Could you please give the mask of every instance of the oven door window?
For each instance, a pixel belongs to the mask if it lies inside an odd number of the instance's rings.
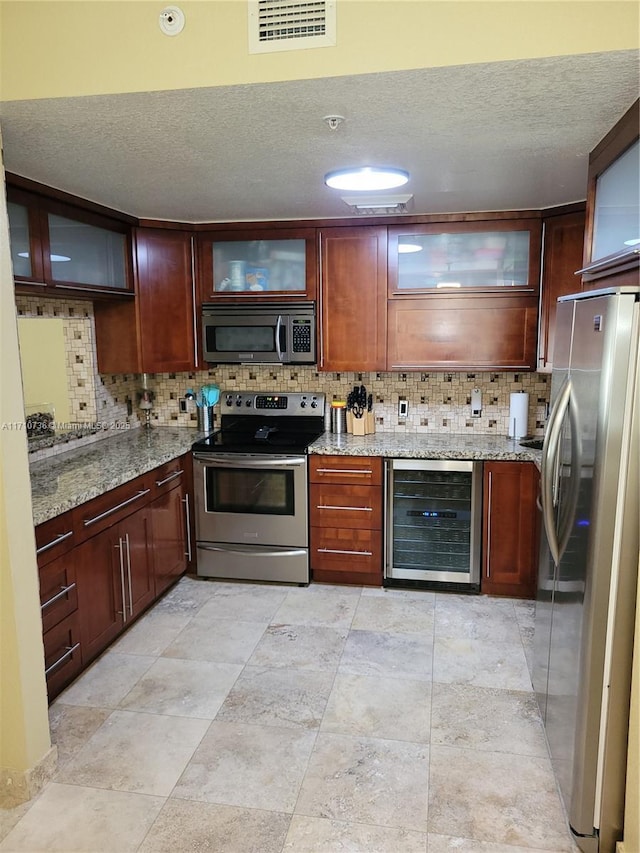
[[[207,467],[205,471],[205,503],[207,512],[220,512],[267,515],[294,516],[294,470],[272,470]]]

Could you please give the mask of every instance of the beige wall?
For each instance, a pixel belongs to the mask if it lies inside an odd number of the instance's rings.
[[[504,0],[337,0],[337,43],[335,47],[250,55],[247,46],[247,0],[177,1],[185,15],[185,28],[179,36],[169,37],[160,32],[158,18],[163,2],[117,2],[50,0],[7,0],[1,3],[0,94],[3,100],[13,100],[266,82],[582,53],[633,48],[639,46],[638,5],[634,0]]]
[[[10,259],[6,204],[3,197],[0,202],[0,339],[2,348],[0,362],[0,558],[0,802],[26,798],[18,792],[31,790],[30,773],[48,754],[50,746],[38,583],[28,467],[13,281]],[[0,171],[4,180],[4,173],[0,162]]]

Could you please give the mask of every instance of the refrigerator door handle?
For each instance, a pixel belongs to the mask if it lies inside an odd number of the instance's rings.
[[[563,556],[572,533],[576,512],[580,487],[582,454],[581,449],[581,439],[576,398],[571,385],[568,404],[569,420],[571,436],[571,465],[568,491],[564,502],[560,509],[559,552],[559,560]]]
[[[543,522],[550,552],[556,566],[560,563],[560,543],[554,515],[555,495],[555,472],[557,468],[560,449],[560,440],[564,415],[568,407],[571,394],[571,380],[567,378],[551,411],[543,445],[541,471],[541,494]]]

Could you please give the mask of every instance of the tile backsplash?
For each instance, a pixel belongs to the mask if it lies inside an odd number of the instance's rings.
[[[373,397],[376,430],[397,433],[473,433],[487,435],[508,436],[510,393],[521,391],[529,393],[528,433],[532,435],[543,435],[549,392],[549,378],[546,374],[528,373],[432,373],[428,372],[386,373],[324,373],[308,367],[221,366],[205,371],[177,374],[160,374],[150,377],[150,385],[156,395],[152,422],[165,425],[196,425],[195,408],[184,414],[179,412],[179,400],[189,388],[197,391],[203,384],[216,384],[224,391],[305,391],[325,393],[328,400],[345,398],[354,385],[364,384]],[[478,387],[483,395],[481,417],[471,418],[471,391]],[[398,403],[400,399],[408,402],[408,417],[398,418]]]
[[[364,384],[372,396],[377,431],[401,433],[467,433],[508,436],[510,393],[520,391],[529,393],[528,434],[543,435],[549,396],[550,378],[547,374],[491,372],[439,373],[429,372],[383,373],[320,373],[311,367],[251,366],[222,366],[196,372],[148,375],[148,384],[154,395],[151,423],[156,425],[197,427],[196,408],[191,402],[186,413],[180,412],[180,400],[189,388],[197,392],[203,384],[217,384],[223,392],[240,390],[273,391],[306,391],[326,394],[328,400],[345,398],[354,385]],[[142,378],[138,375],[97,374],[93,305],[89,302],[16,295],[18,315],[28,317],[62,317],[65,321],[65,339],[67,343],[67,381],[74,420],[81,424],[99,425],[101,431],[95,436],[76,439],[72,443],[38,451],[38,456],[49,455],[145,422],[137,403]],[[471,391],[479,388],[482,395],[481,417],[471,418]],[[398,418],[399,399],[408,402],[408,417]]]

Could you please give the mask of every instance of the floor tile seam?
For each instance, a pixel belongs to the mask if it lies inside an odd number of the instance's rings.
[[[379,737],[369,734],[360,734],[326,729],[322,729],[322,722],[319,729],[319,735],[335,735],[361,741],[363,739],[377,741],[386,741],[390,743],[405,744],[409,744],[421,747],[425,747],[429,748],[431,744],[429,740],[420,741],[389,737]]]
[[[395,680],[410,681],[418,683],[431,685],[433,682],[431,677],[425,678],[420,678],[410,673],[379,672],[375,673],[369,672],[358,672],[348,671],[342,668],[351,666],[347,663],[343,665],[340,663],[337,668],[337,675],[372,678],[376,679],[383,678],[387,678]]]
[[[488,691],[497,694],[507,694],[515,698],[520,697],[532,698],[532,691],[501,687],[495,687],[483,685],[477,685],[466,682],[445,682],[434,678],[431,683],[435,686],[446,688],[467,688],[471,690],[477,690]]]
[[[547,848],[523,846],[524,845],[512,845],[508,843],[497,842],[504,849],[506,853],[517,850],[518,851],[525,850],[529,853],[569,853],[569,851],[558,851]],[[427,835],[449,838],[461,839],[465,841],[479,842],[487,844],[496,844],[493,842],[475,838],[466,835],[462,836],[453,836],[449,833],[437,832],[428,832]]]
[[[400,831],[409,832],[425,836],[425,843],[427,840],[427,830],[417,830],[409,828],[386,824],[379,824],[355,820],[347,820],[342,818],[313,815],[295,811],[292,815],[292,819],[296,817],[311,818],[315,820],[325,821],[329,823],[339,824],[345,827],[350,827],[354,826],[359,827],[375,829],[396,829]],[[532,853],[538,852],[532,848]],[[552,853],[552,851],[546,851],[546,853]],[[317,851],[317,853],[322,853],[322,851]]]
[[[296,811],[299,802],[297,802],[291,817],[304,817],[335,822],[340,822],[349,825],[354,825],[367,827],[371,827],[375,829],[397,830],[403,832],[411,832],[425,836],[425,845],[427,841],[428,829],[418,829],[414,826],[409,826],[405,824],[393,823],[365,823],[355,820],[344,820],[326,815],[314,813],[307,811]],[[428,823],[427,819],[424,820],[425,828]],[[326,853],[319,850],[314,853]],[[554,853],[547,849],[546,853]],[[375,851],[370,852],[375,853]]]
[[[552,761],[545,755],[534,755],[496,749],[486,750],[470,747],[449,744],[429,743],[430,749],[454,750],[479,754],[484,755],[491,754],[489,755],[511,756],[515,758],[521,759],[525,758],[540,763],[543,770],[549,770],[555,782],[557,781],[553,769]]]

